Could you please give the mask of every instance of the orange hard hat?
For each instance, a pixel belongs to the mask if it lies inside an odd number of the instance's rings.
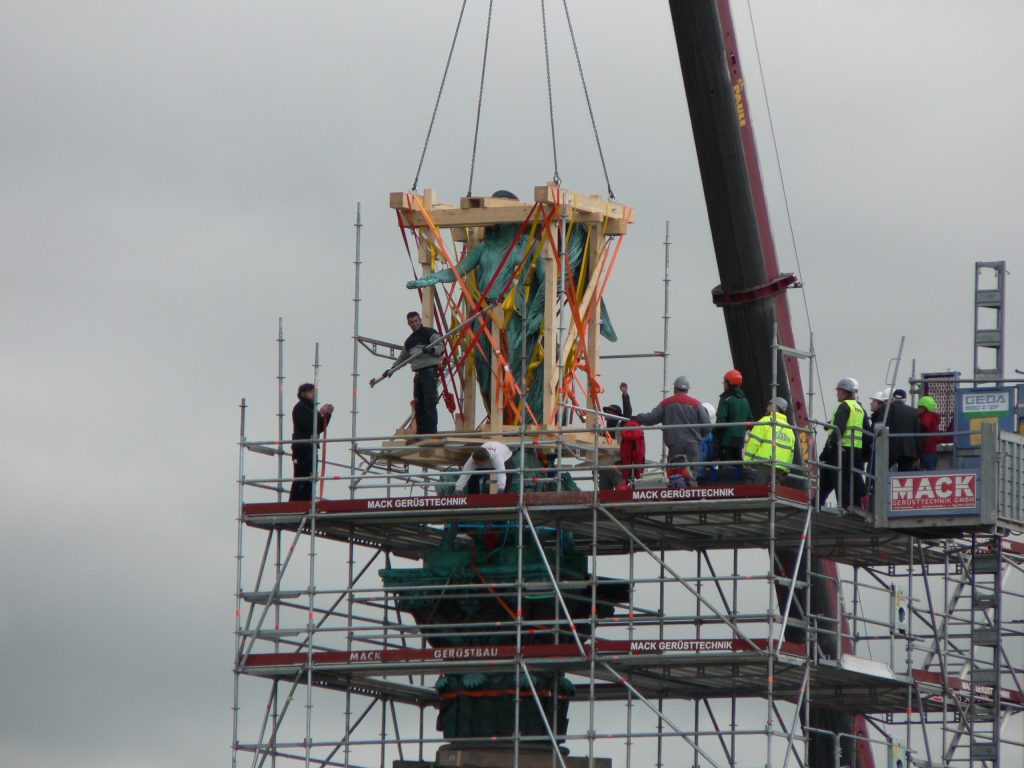
[[[733,369],[726,372],[723,377],[726,383],[733,386],[741,386],[743,382],[743,378],[742,374],[739,370]]]

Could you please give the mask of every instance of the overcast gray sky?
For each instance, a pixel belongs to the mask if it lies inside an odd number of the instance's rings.
[[[310,375],[314,342],[321,342],[323,396],[348,411],[351,367],[353,222],[357,201],[365,211],[363,332],[380,338],[403,338],[408,267],[386,194],[410,187],[458,10],[459,2],[96,1],[0,0],[0,315],[6,330],[2,459],[4,536],[0,549],[0,757],[6,766],[218,766],[229,761],[238,401],[249,397],[249,436],[275,437],[277,317],[285,317],[287,392]],[[826,394],[838,376],[855,375],[866,392],[879,389],[902,333],[908,338],[902,370],[971,370],[973,261],[1007,259],[1009,266],[1007,368],[1024,367],[1019,264],[1024,150],[1020,139],[1023,6],[1019,2],[751,0],[751,7]],[[666,2],[574,2],[570,6],[615,194],[638,211],[607,296],[625,353],[660,347],[664,226],[672,228],[670,376],[687,373],[699,398],[711,400],[730,361],[721,317],[708,295],[718,282]],[[524,196],[552,175],[538,3],[497,2],[495,9],[474,192],[508,188]],[[421,182],[452,203],[466,191],[486,5],[474,1],[469,8]],[[550,22],[560,172],[565,186],[585,193],[605,191],[563,22]],[[796,271],[746,2],[734,7],[782,269]],[[361,396],[363,432],[388,433],[409,394],[398,379]],[[641,409],[660,395],[660,365],[643,361],[606,366],[606,386],[628,378]],[[800,344],[809,338],[801,297],[792,294]],[[381,363],[363,358],[362,373],[375,375]]]

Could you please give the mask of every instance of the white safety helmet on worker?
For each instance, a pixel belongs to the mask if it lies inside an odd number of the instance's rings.
[[[856,379],[848,377],[844,377],[839,380],[836,386],[836,389],[840,389],[848,392],[852,394],[857,393],[859,389],[859,385]]]

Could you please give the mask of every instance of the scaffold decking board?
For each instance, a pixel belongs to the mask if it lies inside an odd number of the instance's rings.
[[[574,643],[522,645],[521,656],[525,658],[558,658],[587,659],[592,655],[607,655],[614,660],[624,655],[680,653],[700,654],[751,651],[765,652],[768,647],[767,639],[753,639],[749,641],[738,638],[706,639],[682,638],[670,640],[663,639],[585,642],[582,650]],[[494,645],[490,646],[452,646],[443,648],[346,651],[322,651],[311,654],[313,666],[326,665],[383,664],[390,662],[415,661],[486,661],[516,658],[516,645]],[[251,654],[247,662],[248,667],[274,666],[304,664],[311,657],[306,652]],[[776,644],[780,652],[798,656],[804,656],[804,648],[801,644],[785,641]]]
[[[666,512],[679,503],[714,500],[768,499],[770,492],[768,485],[738,485],[675,489],[671,488],[615,490],[594,492],[586,491],[537,492],[520,495],[515,493],[375,498],[344,500],[322,499],[317,505],[318,514],[380,510],[389,511],[414,510],[421,514],[442,513],[455,509],[470,511],[492,509],[514,514],[520,503],[529,508],[541,510],[559,507],[572,507],[589,506],[595,503],[612,506],[639,504]],[[310,511],[310,502],[283,502],[249,503],[244,505],[245,514],[254,516],[263,515],[301,514]],[[780,487],[776,489],[776,499],[807,503],[807,494],[795,489]]]
[[[777,548],[795,548],[804,543],[809,497],[798,489],[779,487],[774,492],[766,484],[679,489],[634,489],[619,491],[525,493],[521,500],[518,494],[395,497],[318,501],[315,530],[322,537],[383,549],[403,557],[420,558],[440,543],[443,524],[479,524],[516,519],[521,501],[535,525],[555,525],[573,533],[577,545],[588,551],[593,543],[599,554],[628,554],[638,539],[653,550],[767,549],[773,520]],[[942,546],[912,546],[913,540],[904,532],[878,529],[863,518],[824,512],[814,514],[810,548],[815,555],[853,564],[897,565],[912,562],[943,562]],[[246,503],[243,516],[247,525],[262,528],[278,527],[293,530],[308,526],[309,502]]]
[[[973,697],[975,701],[991,702],[995,693],[995,687],[990,685],[973,684],[960,678],[950,676],[946,678],[946,687],[951,691],[953,695],[965,701]],[[922,687],[924,693],[928,695],[927,688],[936,691],[941,691],[943,687],[943,679],[940,673],[921,670],[913,670],[913,680]],[[1017,709],[1024,708],[1024,695],[1018,690],[1001,686],[999,690],[1000,701],[1005,705],[1010,705]],[[932,703],[941,704],[941,693],[932,692],[929,696]]]
[[[519,657],[514,645],[470,646],[429,649],[386,649],[251,654],[245,662],[243,672],[264,677],[292,677],[308,668],[316,685],[423,703],[431,700],[432,692],[428,686],[407,686],[398,691],[387,677],[426,674],[511,671],[521,657],[531,668],[554,667],[571,674],[586,674],[592,658],[600,663],[594,676],[602,682],[600,700],[620,700],[630,694],[617,675],[629,673],[632,686],[646,695],[680,698],[767,697],[768,640],[731,638],[705,639],[682,638],[678,639],[585,642],[582,653],[574,643],[523,646]],[[920,688],[925,710],[941,710],[943,689],[940,676],[915,669],[910,677],[896,674],[883,665],[874,673],[866,659],[857,664],[824,660],[812,667],[810,695],[819,705],[836,709],[904,713],[913,687]],[[775,641],[773,696],[783,700],[795,700],[802,683],[806,649],[799,643]],[[1005,705],[1020,709],[1022,701],[1018,691],[1005,691],[1000,695]],[[948,690],[969,692],[970,684],[956,678],[949,678]],[[974,686],[975,701],[991,700],[992,688]]]

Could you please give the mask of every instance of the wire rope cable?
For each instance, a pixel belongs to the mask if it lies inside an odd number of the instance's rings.
[[[453,37],[435,102],[425,138],[411,190],[415,192],[418,186],[419,179],[432,133],[449,70],[468,0],[463,0]]]
[[[549,47],[549,42],[546,18],[545,0],[540,0],[544,49],[547,90],[553,161],[553,181],[556,186],[560,186],[561,181],[558,166],[553,99]]]
[[[480,81],[472,151],[467,196],[472,196],[472,190],[477,152],[479,131],[485,82],[488,51],[494,0],[489,0]]]
[[[608,193],[609,200],[614,200],[615,196],[610,183],[609,176],[589,93],[582,66],[581,59],[572,23],[567,0],[562,0],[571,41],[584,94],[592,127]]]
[[[809,334],[814,332],[810,314],[806,290],[802,274],[802,269],[785,179],[781,163],[780,155],[767,88],[766,78],[761,57],[757,33],[751,3],[747,0],[747,6],[750,22],[755,55],[761,80],[761,87],[765,103],[767,119],[776,166],[779,177],[788,230],[795,260],[797,273],[800,283],[800,290],[807,326]],[[819,390],[823,392],[820,369],[815,358],[814,364]]]

